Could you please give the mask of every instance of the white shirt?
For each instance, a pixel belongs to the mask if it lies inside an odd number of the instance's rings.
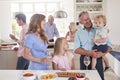
[[[95,39],[106,38],[107,39],[108,34],[108,30],[106,26],[105,26],[101,28],[96,28],[96,30]],[[94,43],[97,45],[103,45],[107,43],[107,41],[103,43]]]
[[[25,37],[26,33],[28,30],[28,25],[26,23],[23,27],[22,25],[22,29],[20,33],[20,39],[17,41],[19,45],[19,50],[18,48],[17,56],[19,57],[23,55],[23,49],[24,51],[23,44]]]

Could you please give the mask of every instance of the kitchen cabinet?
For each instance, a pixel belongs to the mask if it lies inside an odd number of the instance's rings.
[[[12,69],[16,69],[17,57],[17,52],[12,50],[1,50],[0,53],[0,68],[1,70],[8,69],[6,70]]]
[[[75,0],[74,4],[75,2],[75,21],[78,22],[79,22],[79,18],[77,17],[79,17],[79,13],[83,11],[85,11],[89,12],[91,18],[93,21],[94,16],[98,14],[103,14],[105,9],[104,8],[104,0]]]

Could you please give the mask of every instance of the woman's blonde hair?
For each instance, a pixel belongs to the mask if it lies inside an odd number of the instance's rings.
[[[54,50],[54,55],[56,55],[60,54],[63,49],[63,45],[64,47],[63,42],[66,38],[62,37],[59,38],[58,37],[55,43]]]
[[[38,29],[40,30],[39,33],[39,35],[44,42],[48,42],[48,38],[46,37],[45,32],[41,27],[41,23],[45,18],[45,16],[41,14],[34,14],[31,18],[30,20],[29,27],[27,34],[31,33],[35,33]]]
[[[100,15],[95,16],[94,21],[94,22],[97,21],[102,20],[104,24],[104,26],[105,26],[107,22],[106,19],[105,15],[100,14]]]
[[[77,30],[76,25],[74,22],[71,22],[69,26],[71,29],[71,31],[76,31]]]

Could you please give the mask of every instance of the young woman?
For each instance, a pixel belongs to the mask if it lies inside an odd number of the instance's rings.
[[[67,40],[70,42],[74,42],[74,40],[75,34],[77,30],[76,25],[74,22],[71,22],[69,26],[69,30],[66,35]]]
[[[30,62],[29,69],[34,70],[48,70],[49,62],[51,62],[51,60],[48,56],[48,53],[46,49],[48,45],[48,40],[46,36],[45,35],[44,29],[45,25],[45,16],[41,14],[34,14],[31,18],[29,26],[29,30],[28,30],[26,38],[24,42],[24,57],[29,60],[30,60]]]
[[[53,62],[53,69],[56,70],[68,70],[75,69],[74,60],[74,55],[70,52],[68,50],[69,47],[67,42],[66,38],[60,37],[62,38],[58,38],[55,43],[54,53]]]

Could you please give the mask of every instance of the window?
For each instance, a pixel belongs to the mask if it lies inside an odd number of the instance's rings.
[[[35,2],[18,2],[20,3],[15,2],[17,3],[12,3],[11,5],[12,19],[13,17],[12,22],[12,32],[15,36],[19,37],[20,33],[19,35],[21,29],[20,28],[17,24],[15,18],[14,19],[16,12],[21,12],[25,13],[26,16],[26,20],[28,21],[26,21],[29,25],[29,23],[31,16],[35,13],[40,13],[46,15],[46,22],[49,15],[54,15],[55,11],[59,10],[60,2],[37,2],[39,3]],[[61,22],[60,24],[59,20],[55,19],[55,22],[57,26],[58,30],[60,34],[61,35],[65,35],[66,31],[65,33],[65,27],[67,26],[61,24],[64,23],[62,24],[66,23],[64,21],[66,20],[60,20]]]

